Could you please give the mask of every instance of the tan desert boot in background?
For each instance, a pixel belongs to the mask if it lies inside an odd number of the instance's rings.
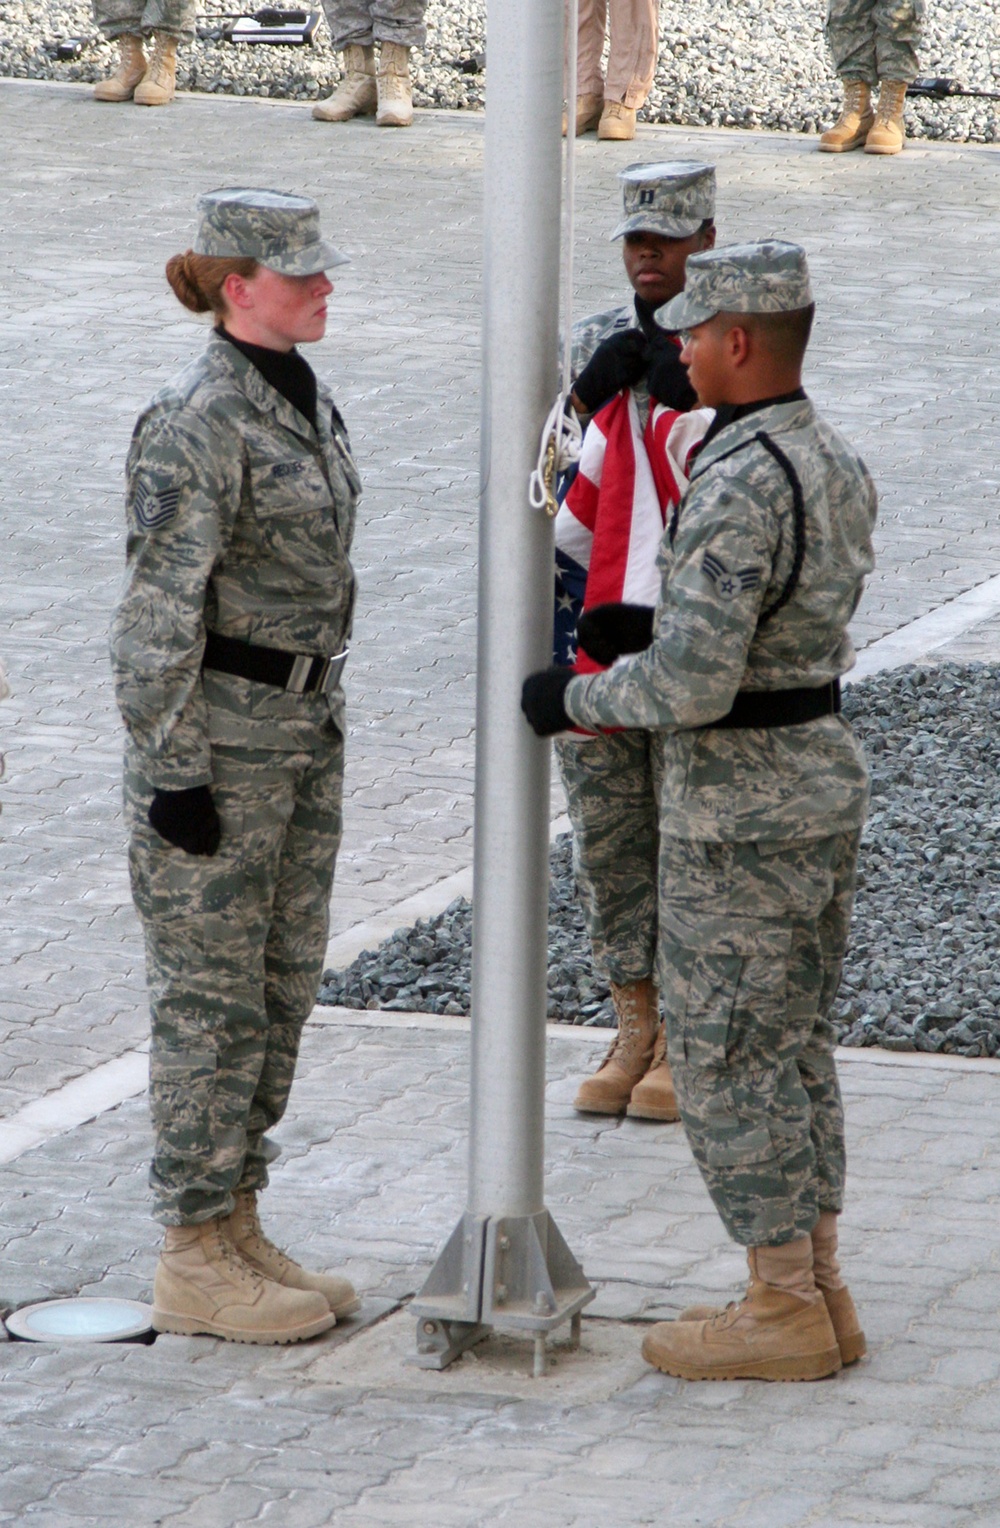
[[[136,88],[146,73],[147,63],[140,35],[122,34],[116,39],[119,51],[119,63],[114,73],[94,86],[93,96],[99,101],[119,103],[131,100]]]
[[[820,136],[819,145],[821,151],[833,153],[847,152],[863,147],[875,120],[871,105],[871,89],[866,81],[848,80],[843,83],[844,99],[840,117],[834,125]]]
[[[636,111],[620,102],[606,101],[598,124],[597,135],[599,140],[616,141],[629,141],[634,138],[636,125]]]
[[[379,47],[377,74],[377,100],[376,123],[381,126],[405,127],[411,125],[414,117],[409,69],[409,48],[404,45],[382,42]]]
[[[165,106],[174,99],[178,38],[161,31],[153,31],[154,48],[144,76],[136,88],[133,98],[135,104],[147,106]]]
[[[334,94],[313,106],[312,117],[317,120],[332,122],[346,121],[358,115],[373,115],[376,109],[377,99],[374,46],[349,45],[343,52],[343,76]]]
[[[902,81],[882,80],[880,84],[879,100],[874,119],[874,123],[867,135],[864,147],[865,153],[888,155],[899,153],[905,145],[904,104],[908,84]]]
[[[659,1022],[658,992],[652,980],[648,979],[620,986],[611,983],[611,993],[618,1020],[618,1031],[598,1071],[580,1086],[573,1107],[580,1112],[617,1115],[624,1113],[635,1086],[644,1077],[652,1062]]]
[[[575,107],[575,135],[580,136],[598,126],[604,107],[604,97],[599,94],[581,94],[576,96]],[[564,111],[562,121],[562,136],[566,135],[568,123],[568,113]]]
[[[227,1237],[243,1259],[266,1278],[287,1288],[320,1292],[336,1318],[346,1317],[359,1309],[361,1302],[350,1282],[343,1276],[308,1272],[283,1252],[266,1237],[260,1224],[255,1192],[245,1190],[235,1193],[233,1214],[220,1222],[223,1234]]]
[[[634,1086],[626,1112],[631,1117],[666,1122],[676,1122],[681,1118],[670,1068],[666,1053],[666,1034],[665,1023],[661,1021],[657,1034],[651,1065],[644,1077]]]
[[[214,1219],[197,1225],[166,1228],[163,1250],[155,1273],[152,1323],[156,1332],[186,1335],[210,1335],[236,1342],[271,1345],[297,1342],[328,1330],[337,1320],[323,1295],[316,1291],[288,1289],[264,1277],[242,1259],[221,1229],[221,1221]]]

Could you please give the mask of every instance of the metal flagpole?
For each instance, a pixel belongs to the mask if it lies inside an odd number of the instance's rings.
[[[484,210],[485,237],[472,1010],[472,1069],[468,1206],[415,1301],[418,1365],[440,1369],[494,1328],[535,1337],[535,1374],[543,1373],[545,1336],[567,1319],[579,1330],[579,1311],[595,1294],[544,1206],[543,1163],[549,813],[549,745],[534,736],[519,709],[523,677],[551,663],[553,587],[552,522],[529,504],[528,487],[540,433],[557,385],[560,198],[560,117],[563,89],[563,0],[489,0]],[[571,122],[575,103],[575,69],[568,90]]]

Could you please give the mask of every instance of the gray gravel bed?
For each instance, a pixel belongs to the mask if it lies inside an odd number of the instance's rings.
[[[981,1056],[1000,1055],[1000,977],[995,948],[1000,905],[997,859],[1000,834],[1000,689],[995,665],[910,667],[858,683],[845,692],[845,709],[866,748],[872,775],[872,805],[863,847],[851,946],[835,1013],[843,1044]],[[472,907],[460,898],[439,915],[397,932],[375,952],[363,952],[346,971],[326,971],[318,1002],[349,1007],[468,1014]],[[615,1024],[607,986],[594,971],[580,910],[574,897],[569,834],[554,844],[551,857],[548,1017],[553,1021],[605,1027]]]
[[[824,0],[660,0],[660,63],[641,120],[682,125],[818,132],[833,120],[839,95],[823,39]],[[21,0],[0,0],[0,77],[94,81],[110,72],[116,52],[100,39],[86,0],[51,0],[40,6]],[[199,41],[181,52],[178,78],[181,89],[306,100],[322,95],[340,75],[324,22],[313,47],[295,48]],[[425,49],[414,54],[414,98],[417,106],[482,110],[487,76],[454,67],[485,52],[485,0],[430,0],[427,11],[428,40]],[[995,0],[940,0],[929,7],[920,59],[923,73],[953,75],[971,88],[1000,90],[1000,31]],[[911,99],[906,110],[911,135],[957,141],[1000,142],[1000,103],[973,99],[942,102]],[[78,60],[58,61],[45,46],[75,36],[87,43]],[[233,0],[210,8],[240,14]]]

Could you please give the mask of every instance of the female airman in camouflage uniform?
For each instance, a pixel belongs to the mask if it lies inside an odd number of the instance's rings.
[[[152,1025],[150,1092],[155,1138],[151,1183],[166,1238],[154,1285],[154,1323],[159,1330],[260,1342],[288,1342],[323,1331],[358,1304],[346,1278],[307,1273],[265,1239],[255,1202],[277,1149],[264,1136],[285,1111],[303,1024],[314,1002],[326,947],[329,896],[340,837],[345,698],[338,679],[353,612],[355,583],[349,553],[360,486],[341,416],[294,344],[323,337],[330,283],[324,271],[345,258],[320,237],[317,206],[307,198],[263,191],[225,190],[203,196],[197,246],[166,267],[173,290],[189,308],[214,311],[218,321],[205,353],[153,398],[136,425],[127,465],[127,571],[111,634],[117,699],[126,724],[125,795],[132,891],[145,933]]]

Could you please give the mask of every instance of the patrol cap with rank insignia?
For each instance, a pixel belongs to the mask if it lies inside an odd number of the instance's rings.
[[[215,257],[252,259],[276,273],[289,276],[312,275],[347,262],[349,258],[320,236],[319,207],[313,199],[297,194],[254,188],[223,188],[200,195],[197,205],[201,218],[194,247],[195,253]]]
[[[686,263],[684,291],[658,310],[657,323],[671,333],[693,328],[722,312],[758,314],[789,312],[809,307],[813,300],[805,251],[797,244],[770,238],[757,243],[725,246],[690,255]]]
[[[622,182],[625,217],[609,237],[613,240],[632,232],[651,232],[668,238],[685,239],[696,233],[705,220],[713,218],[715,211],[716,176],[714,166],[694,161],[673,161],[632,164],[619,173],[618,178]]]

